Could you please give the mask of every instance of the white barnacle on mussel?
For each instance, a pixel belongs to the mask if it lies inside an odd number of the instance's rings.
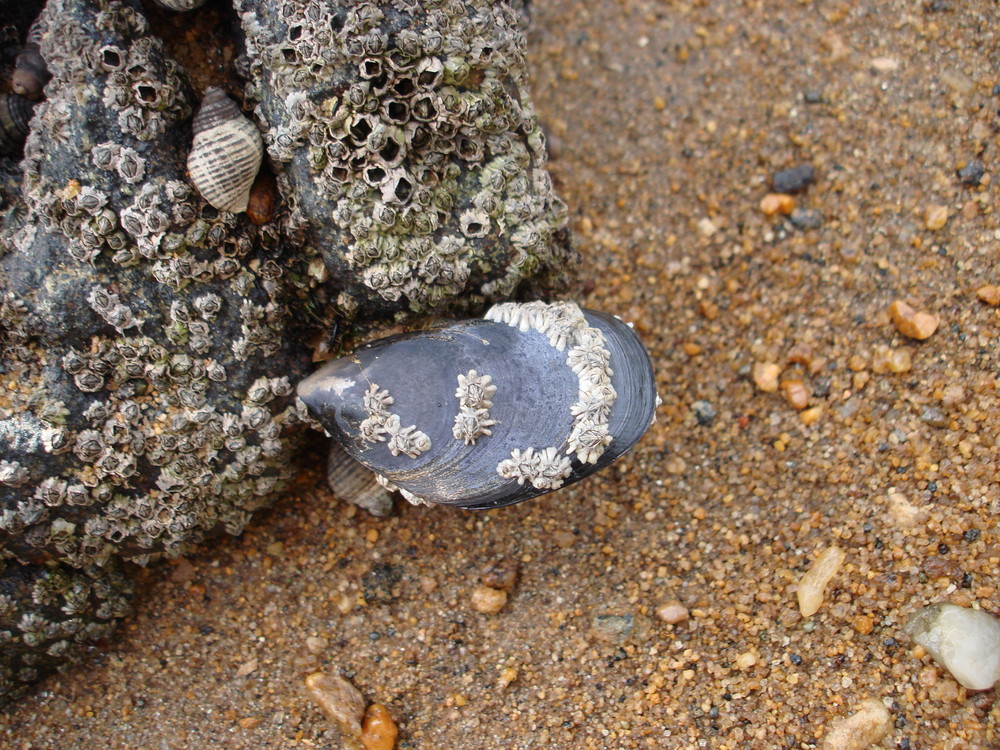
[[[218,88],[211,88],[206,91],[199,110],[192,121],[193,141],[187,164],[191,182],[206,201],[217,209],[238,213],[246,210],[254,181],[261,164],[263,153],[263,140],[257,127],[242,114],[237,104]]]
[[[299,384],[298,394],[309,410],[351,457],[376,473],[385,488],[397,489],[409,500],[485,509],[510,504],[574,483],[612,462],[633,446],[650,426],[657,403],[651,360],[632,328],[617,318],[568,303],[497,304],[483,318],[377,340],[325,366]]]

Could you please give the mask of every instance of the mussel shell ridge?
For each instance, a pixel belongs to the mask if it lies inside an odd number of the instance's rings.
[[[612,316],[572,306],[590,328],[600,332],[615,396],[605,415],[607,443],[592,453],[574,451],[571,434],[580,421],[574,414],[582,398],[580,374],[567,363],[568,351],[557,348],[543,332],[493,320],[472,320],[437,329],[410,333],[379,340],[327,365],[300,383],[298,393],[312,413],[353,457],[396,486],[423,500],[472,508],[490,508],[515,503],[581,479],[617,459],[638,441],[652,422],[657,401],[651,360],[630,326]],[[468,382],[486,384],[484,429],[467,441],[457,437],[456,417],[462,409],[460,375]],[[511,471],[499,472],[500,463],[534,455],[544,454],[553,468],[549,476],[528,481]],[[372,404],[378,404],[410,441],[402,450],[384,435],[372,439]]]

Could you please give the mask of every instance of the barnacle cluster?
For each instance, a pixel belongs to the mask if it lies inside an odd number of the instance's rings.
[[[321,253],[339,292],[338,304],[346,314],[409,310],[432,310],[461,293],[470,304],[511,294],[526,276],[546,270],[554,275],[570,255],[565,231],[566,207],[554,192],[545,165],[544,139],[527,92],[523,35],[517,27],[519,15],[507,3],[484,0],[395,0],[391,2],[272,3],[265,0],[236,0],[245,33],[249,80],[245,98],[255,101],[269,155],[279,170],[279,183],[291,207],[287,230]]]

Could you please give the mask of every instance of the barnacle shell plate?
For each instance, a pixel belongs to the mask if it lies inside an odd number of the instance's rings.
[[[543,332],[494,320],[471,320],[436,329],[399,335],[373,342],[348,357],[334,360],[300,383],[297,393],[314,415],[349,454],[413,499],[472,508],[491,508],[518,502],[584,478],[620,457],[639,440],[652,422],[657,401],[653,371],[648,354],[632,329],[616,317],[572,306],[591,328],[600,332],[611,373],[609,378],[615,394],[605,419],[610,442],[596,453],[575,452],[570,437],[579,419],[573,415],[581,400],[581,377],[567,362],[568,350],[559,350]],[[471,443],[456,436],[455,421],[461,407],[456,391],[461,389],[460,377],[490,377],[488,428]],[[396,424],[426,437],[418,450],[394,454],[387,440],[372,440],[364,425],[371,423],[373,396],[379,396]],[[551,481],[528,481],[497,470],[501,463],[526,456],[543,456],[554,468]]]

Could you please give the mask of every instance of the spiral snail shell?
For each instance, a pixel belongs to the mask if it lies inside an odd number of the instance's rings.
[[[236,213],[246,211],[251,189],[262,160],[263,142],[257,127],[242,114],[237,104],[220,89],[214,87],[206,91],[199,109],[192,122],[193,141],[187,164],[191,182],[205,200],[215,208]]]
[[[181,12],[193,10],[205,4],[206,0],[156,0],[156,3],[160,6],[167,9]]]
[[[15,68],[11,78],[11,88],[16,93],[34,101],[40,100],[43,96],[43,90],[46,83],[51,79],[51,75],[44,60],[41,55],[39,45],[35,42],[29,41],[16,57]]]
[[[386,338],[366,345],[352,355],[332,361],[298,385],[298,394],[310,411],[350,455],[376,473],[385,487],[399,490],[411,502],[430,502],[485,509],[510,504],[556,489],[586,477],[621,456],[638,441],[651,424],[658,401],[650,358],[632,328],[614,316],[579,308],[575,303],[504,303],[491,308],[485,318]]]
[[[29,123],[33,115],[34,103],[22,95],[9,93],[0,96],[0,154],[9,155],[17,155],[21,150],[29,130]]]

